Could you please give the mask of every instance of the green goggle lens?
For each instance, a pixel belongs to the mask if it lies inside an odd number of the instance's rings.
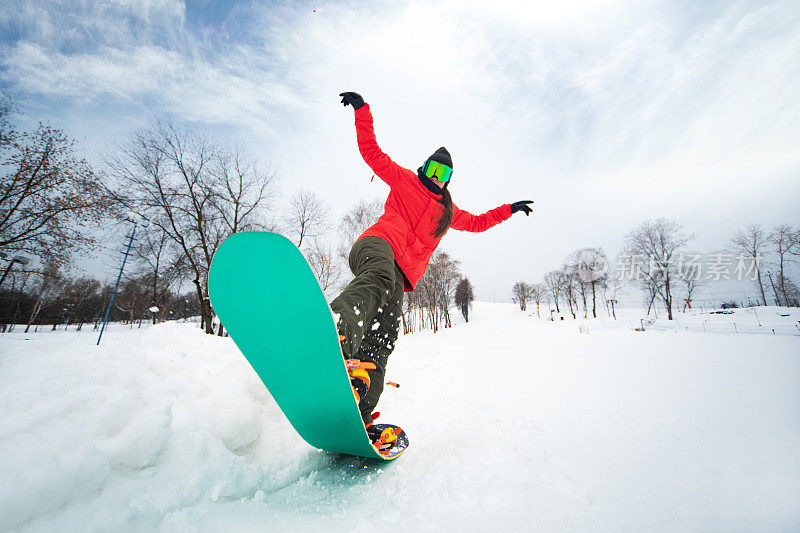
[[[435,177],[440,182],[444,183],[449,181],[452,173],[452,168],[436,161],[428,160],[423,171],[426,177],[431,178]]]

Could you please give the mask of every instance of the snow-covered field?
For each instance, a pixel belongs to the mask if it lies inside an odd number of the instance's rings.
[[[10,333],[0,337],[0,531],[181,531],[386,530],[685,531],[798,531],[800,520],[800,337],[787,335],[724,334],[683,331],[634,331],[628,327],[589,327],[587,335],[574,321],[554,322],[534,318],[509,304],[476,303],[470,322],[433,335],[429,332],[400,337],[386,376],[402,386],[386,390],[379,406],[382,421],[402,424],[412,441],[409,450],[394,463],[380,463],[313,450],[297,436],[230,340],[205,335],[193,324],[173,323],[133,330],[118,326],[108,329],[99,348],[93,332]]]
[[[649,330],[673,331],[677,330],[713,333],[780,335],[786,335],[800,337],[800,309],[774,306],[760,306],[744,308],[704,310],[687,310],[683,312],[675,309],[672,322],[668,319],[663,309],[658,310],[658,317],[654,314],[648,315],[645,309],[619,309],[616,314],[616,319],[609,317],[605,309],[598,309],[598,319],[581,320],[582,327],[590,331],[613,328],[642,328]],[[566,321],[572,316],[567,314]]]

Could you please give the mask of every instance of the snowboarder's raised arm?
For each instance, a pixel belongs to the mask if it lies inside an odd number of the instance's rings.
[[[375,136],[373,124],[373,118],[368,104],[366,104],[361,96],[353,92],[340,93],[343,105],[352,105],[355,111],[355,122],[358,147],[364,160],[379,178],[391,186],[397,181],[400,167],[392,161],[390,157],[383,152],[378,145]]]

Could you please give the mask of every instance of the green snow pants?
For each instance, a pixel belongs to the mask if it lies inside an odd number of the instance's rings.
[[[395,261],[393,252],[387,241],[379,237],[369,236],[358,239],[354,244],[349,255],[349,266],[355,277],[340,295],[330,303],[332,311],[339,314],[338,332],[345,337],[341,344],[344,357],[374,363],[377,369],[368,371],[370,378],[370,388],[358,405],[365,424],[371,422],[371,415],[383,390],[387,361],[398,338],[404,292],[404,274]]]

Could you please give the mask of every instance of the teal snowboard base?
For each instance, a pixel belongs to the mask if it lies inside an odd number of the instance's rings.
[[[234,234],[225,240],[214,255],[209,274],[209,290],[212,306],[232,339],[252,366],[294,428],[307,443],[319,449],[384,460],[396,458],[405,450],[405,446],[398,446],[388,455],[379,454],[367,436],[349,381],[331,312],[317,280],[302,254],[289,240],[278,234],[266,232],[245,232]],[[407,445],[407,437],[403,434],[402,442]]]

